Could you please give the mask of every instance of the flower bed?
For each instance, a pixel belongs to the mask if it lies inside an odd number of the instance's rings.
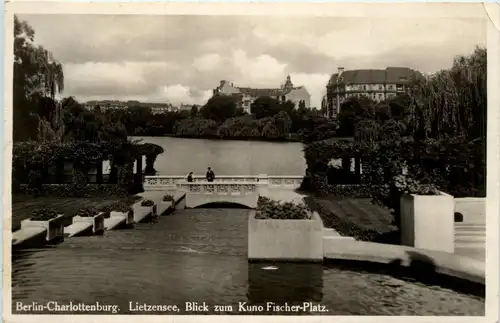
[[[78,211],[75,215],[75,216],[82,217],[93,217],[99,213],[98,211],[93,208],[83,208],[79,210]]]
[[[151,207],[155,205],[155,204],[152,200],[146,199],[142,201],[141,204],[142,207]]]
[[[296,220],[300,220],[311,219],[311,213],[309,209],[303,205],[298,205],[290,202],[280,203],[279,201],[275,201],[265,197],[259,196],[257,204],[257,210],[255,218],[258,219],[269,219]]]
[[[37,210],[33,211],[30,217],[30,220],[33,221],[48,221],[55,218],[59,215],[56,211],[48,209],[39,209],[41,210]]]
[[[165,202],[174,202],[175,200],[174,196],[170,195],[171,194],[167,194],[163,197],[162,201]]]
[[[250,212],[248,230],[248,256],[249,260],[262,260],[309,261],[323,261],[323,225],[321,219],[317,213],[309,211],[305,206],[301,206],[290,203],[280,203],[263,197],[259,198],[257,210]]]

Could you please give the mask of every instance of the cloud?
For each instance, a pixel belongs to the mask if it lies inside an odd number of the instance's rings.
[[[486,45],[486,22],[478,19],[408,18],[311,17],[174,15],[167,16],[125,15],[69,15],[20,15],[19,19],[26,20],[35,30],[35,41],[51,51],[64,66],[65,76],[65,95],[71,95],[82,101],[96,98],[186,103],[202,104],[210,97],[213,88],[223,79],[231,81],[240,86],[263,87],[279,87],[290,73],[294,85],[304,85],[311,94],[312,105],[319,108],[328,78],[340,66],[350,69],[365,68],[384,68],[388,66],[407,66],[427,73],[449,67],[455,55],[471,53],[476,45]]]
[[[218,66],[221,61],[221,57],[219,54],[215,53],[210,53],[212,54],[207,54],[195,59],[193,63],[193,68],[194,66],[197,70],[204,71],[209,71],[218,68]]]

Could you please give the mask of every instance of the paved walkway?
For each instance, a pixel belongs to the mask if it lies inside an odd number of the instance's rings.
[[[485,265],[484,261],[468,257],[459,256],[449,253],[419,249],[404,246],[375,243],[344,239],[340,240],[333,240],[324,242],[324,254],[326,259],[341,259],[373,262],[382,263],[397,263],[403,267],[411,266],[415,261],[415,264],[423,262],[433,266],[436,272],[484,284],[485,278]]]
[[[486,237],[486,224],[481,222],[473,223],[469,223],[463,222],[461,223],[455,223],[455,254],[466,256],[482,260],[485,261]]]

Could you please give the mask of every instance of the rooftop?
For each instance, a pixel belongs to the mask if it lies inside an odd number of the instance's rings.
[[[389,67],[384,70],[380,69],[361,69],[344,71],[341,75],[340,82],[346,84],[374,84],[381,83],[379,84],[389,83],[398,84],[411,82],[413,80],[423,77],[421,73],[415,70],[405,67]],[[338,73],[336,73],[331,76],[328,85],[336,84],[338,75]]]
[[[295,87],[287,89],[285,88],[277,88],[261,89],[257,88],[241,87],[234,87],[237,89],[243,94],[250,95],[248,96],[255,97],[261,97],[263,96],[274,97],[288,94],[291,90],[296,89],[300,89],[303,87]]]

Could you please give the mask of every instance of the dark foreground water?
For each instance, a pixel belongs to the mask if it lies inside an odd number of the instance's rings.
[[[246,256],[247,242],[247,210],[227,209],[191,209],[178,212],[174,215],[161,217],[159,223],[139,224],[135,229],[106,232],[105,236],[72,238],[57,246],[44,249],[27,251],[13,256],[13,311],[20,314],[25,312],[15,310],[22,305],[48,305],[50,309],[58,309],[63,313],[86,314],[75,310],[64,311],[64,305],[95,304],[117,306],[106,313],[169,314],[209,314],[372,315],[484,315],[484,300],[445,289],[401,280],[386,275],[324,267],[320,265],[276,264],[277,270],[264,270],[265,264],[248,264]],[[193,301],[203,310],[202,303],[206,303],[205,311],[185,311],[195,307]],[[160,304],[160,308],[144,306]],[[55,314],[46,309],[39,312]]]

